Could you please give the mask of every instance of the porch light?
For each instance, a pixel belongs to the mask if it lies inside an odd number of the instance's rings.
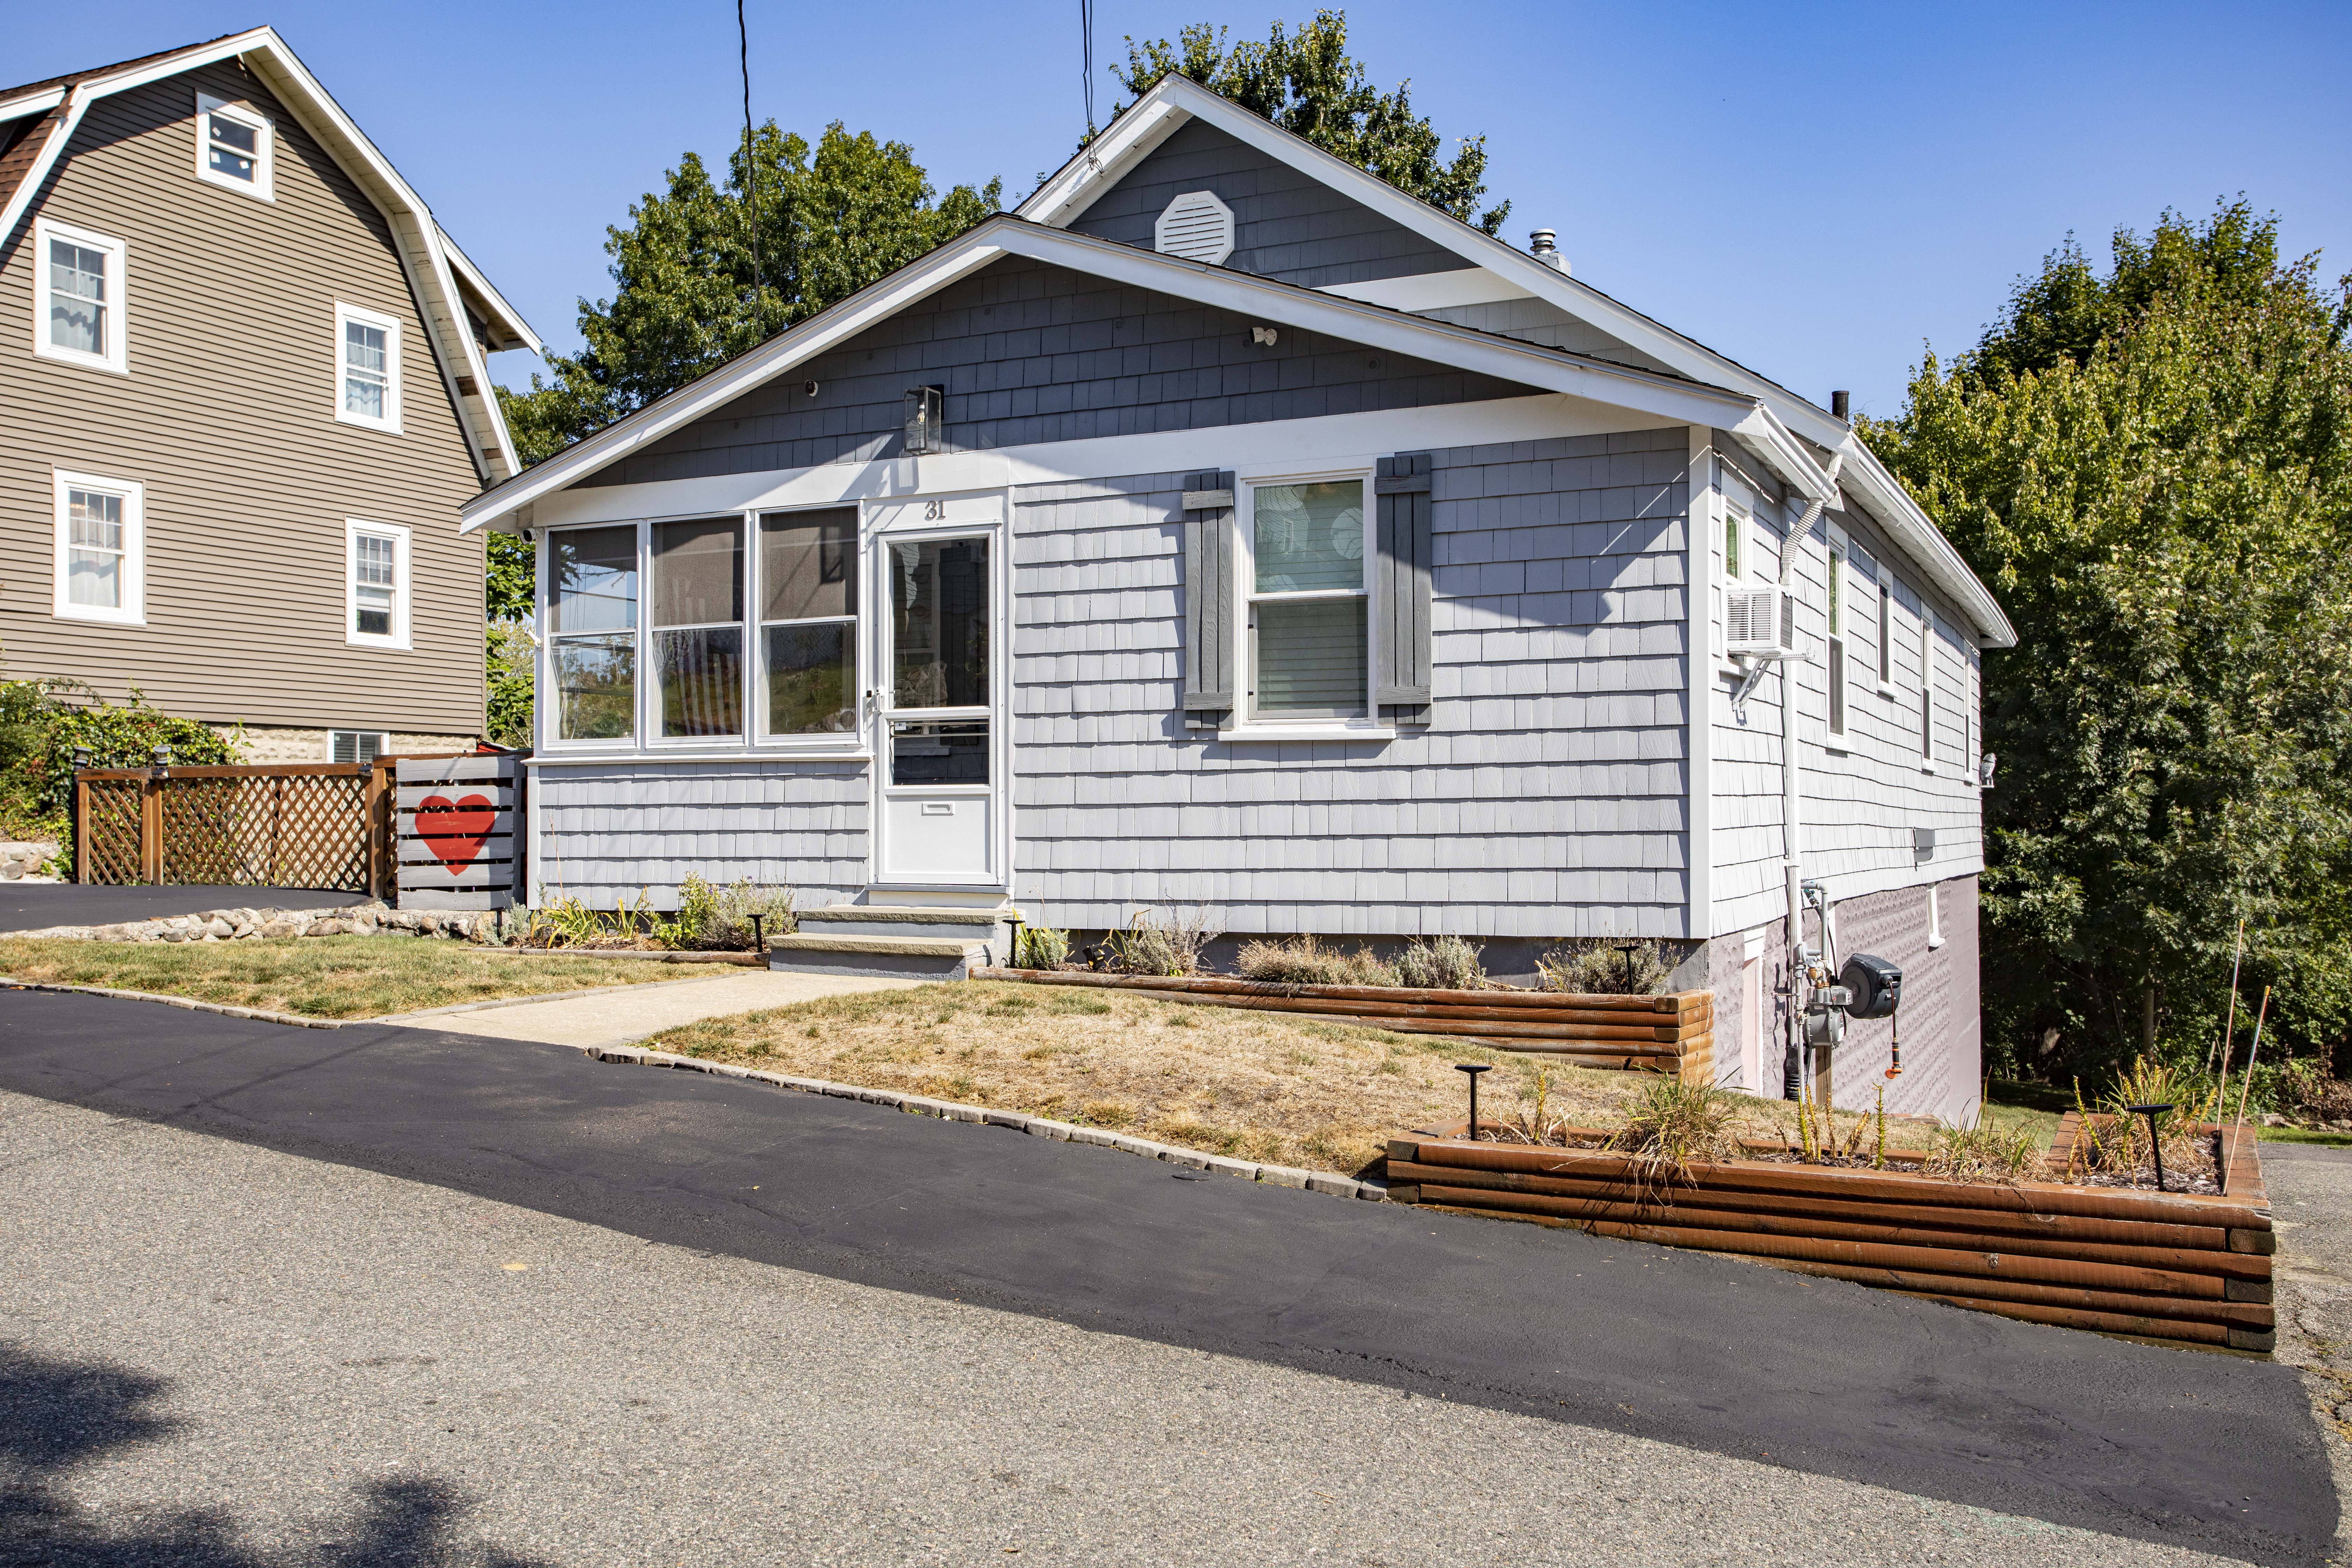
[[[940,450],[943,437],[943,412],[944,388],[937,384],[908,388],[905,395],[905,454],[909,456],[934,453]]]

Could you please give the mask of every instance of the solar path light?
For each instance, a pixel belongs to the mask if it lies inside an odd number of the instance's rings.
[[[2160,1142],[2158,1132],[2157,1117],[2159,1113],[2169,1112],[2177,1108],[2172,1104],[2136,1104],[2126,1108],[2128,1113],[2144,1115],[2147,1119],[2150,1134],[2152,1156],[2158,1185],[2160,1192],[2165,1190],[2165,1180],[2161,1159]]]
[[[1491,1070],[1491,1064],[1456,1064],[1457,1069],[1469,1076],[1469,1114],[1468,1137],[1470,1141],[1476,1141],[1478,1136],[1478,1075]]]

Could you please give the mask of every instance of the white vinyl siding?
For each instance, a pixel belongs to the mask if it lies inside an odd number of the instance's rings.
[[[144,543],[143,488],[135,483],[57,470],[54,477],[55,515],[55,565],[54,614],[60,618],[129,625],[144,624]]]
[[[195,137],[195,172],[200,180],[266,201],[274,200],[274,132],[269,120],[249,110],[228,104],[212,95],[200,92],[196,96]]]
[[[34,350],[40,358],[127,374],[127,247],[123,241],[39,218],[35,225],[37,282],[34,293]]]
[[[337,374],[335,416],[341,422],[396,434],[401,431],[401,331],[398,321],[358,307],[338,303],[335,327]]]
[[[401,649],[410,647],[410,536],[407,528],[347,519],[346,531],[346,642],[353,646]]]

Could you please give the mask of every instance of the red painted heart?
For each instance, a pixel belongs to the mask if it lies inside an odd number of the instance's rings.
[[[493,802],[487,796],[475,793],[454,802],[437,794],[421,800],[415,813],[415,830],[433,853],[456,874],[461,872],[478,858],[498,817]]]

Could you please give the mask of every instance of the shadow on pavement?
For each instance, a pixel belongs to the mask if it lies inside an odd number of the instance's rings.
[[[0,934],[40,930],[57,926],[110,924],[236,908],[320,909],[346,907],[373,901],[370,895],[356,892],[233,885],[151,885],[110,886],[0,884]]]
[[[193,1424],[156,1412],[171,1387],[170,1381],[100,1362],[55,1360],[0,1342],[0,1565],[41,1564],[65,1568],[431,1568],[481,1564],[490,1568],[536,1568],[536,1562],[457,1540],[455,1530],[470,1505],[452,1486],[433,1479],[401,1479],[366,1484],[346,1519],[325,1530],[331,1540],[296,1554],[259,1552],[235,1543],[240,1529],[225,1510],[189,1510],[124,1528],[61,1495],[58,1484],[74,1468],[142,1446],[166,1446]]]

